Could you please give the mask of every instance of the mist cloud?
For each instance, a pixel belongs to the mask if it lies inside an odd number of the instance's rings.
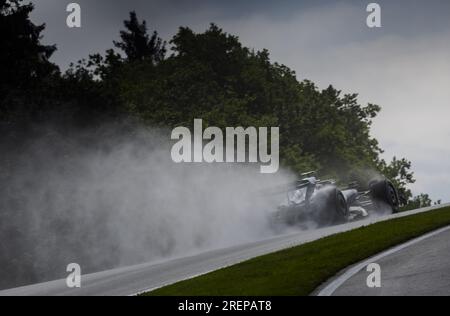
[[[0,207],[3,211],[0,231],[2,244],[0,287],[31,283],[65,276],[65,266],[72,262],[80,263],[84,273],[139,263],[166,259],[256,240],[274,235],[269,228],[268,215],[276,209],[280,197],[260,194],[265,188],[292,180],[287,173],[280,172],[274,175],[259,174],[259,167],[240,164],[175,164],[170,157],[170,135],[168,131],[149,129],[133,129],[124,131],[124,127],[110,126],[94,132],[75,132],[63,135],[50,129],[26,142],[24,149],[6,156],[8,170],[2,170],[0,182],[7,185],[0,187]]]

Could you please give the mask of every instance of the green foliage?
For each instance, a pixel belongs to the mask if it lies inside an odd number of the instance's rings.
[[[428,207],[432,205],[432,201],[429,196],[428,194],[419,194],[421,195],[416,196],[410,200],[410,201],[405,209],[406,210],[410,210],[419,208]],[[435,203],[438,205],[440,204],[440,201],[439,201]]]
[[[343,95],[331,86],[321,92],[311,81],[298,82],[295,73],[286,66],[271,62],[268,51],[256,52],[242,46],[237,37],[227,34],[214,24],[203,33],[196,34],[190,28],[182,27],[171,41],[173,54],[156,66],[152,63],[142,63],[124,66],[118,89],[126,111],[152,125],[190,126],[195,118],[202,118],[206,124],[222,127],[229,126],[280,126],[281,158],[284,165],[297,172],[314,169],[346,179],[351,170],[376,169],[378,156],[381,151],[376,140],[369,135],[372,120],[380,110],[379,106],[370,104],[364,107],[358,104],[356,94]]]
[[[72,66],[65,74],[61,75],[57,67],[48,61],[56,47],[39,44],[43,26],[36,26],[28,19],[33,5],[21,5],[19,0],[2,0],[0,4],[0,21],[2,28],[8,30],[1,40],[0,122],[36,122],[50,120],[64,126],[71,124],[82,126],[100,125],[106,121],[132,117],[151,126],[190,126],[195,118],[202,118],[205,124],[221,127],[232,126],[280,126],[280,152],[282,165],[298,173],[314,169],[320,173],[339,178],[344,182],[354,180],[367,181],[375,174],[384,174],[394,182],[406,198],[412,198],[407,186],[414,181],[410,162],[405,159],[395,160],[388,164],[378,156],[382,151],[377,141],[370,135],[371,123],[381,109],[377,104],[359,105],[356,94],[344,94],[332,86],[320,91],[311,81],[298,81],[295,72],[284,65],[273,63],[267,50],[255,51],[243,46],[238,37],[228,34],[213,23],[204,33],[197,33],[186,27],[181,27],[171,40],[171,55],[166,57],[165,43],[156,31],[149,35],[145,21],[139,21],[135,12],[131,12],[129,20],[124,21],[125,30],[120,32],[121,41],[113,44],[124,52],[125,57],[110,48],[105,54],[94,54]]]

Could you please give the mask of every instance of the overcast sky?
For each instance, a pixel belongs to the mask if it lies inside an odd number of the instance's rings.
[[[272,60],[282,63],[295,70],[300,80],[306,78],[314,81],[321,89],[331,84],[345,92],[358,92],[362,103],[373,102],[383,107],[382,112],[373,125],[373,133],[385,151],[384,158],[391,159],[394,155],[412,160],[417,182],[413,187],[414,193],[427,192],[435,199],[450,200],[450,0],[421,1],[414,0],[378,1],[382,9],[382,29],[369,29],[366,25],[366,7],[371,1],[331,1],[195,0],[140,0],[117,1],[111,0],[78,0],[82,10],[82,28],[70,30],[65,23],[67,14],[64,9],[72,1],[52,0],[35,0],[34,22],[47,24],[44,41],[57,44],[58,49],[52,60],[65,69],[69,63],[112,47],[112,40],[117,39],[123,21],[131,10],[136,10],[139,17],[146,20],[151,31],[156,29],[164,39],[169,40],[176,32],[179,26],[188,26],[198,32],[206,30],[210,22],[214,22],[228,32],[239,36],[244,45],[257,49],[269,48]]]

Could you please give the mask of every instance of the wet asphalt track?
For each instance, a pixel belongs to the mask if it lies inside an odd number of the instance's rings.
[[[223,249],[215,250],[188,257],[169,260],[164,262],[144,264],[85,275],[82,276],[81,288],[71,289],[67,287],[64,279],[1,291],[0,296],[13,296],[17,295],[26,296],[34,295],[43,296],[50,296],[55,295],[60,296],[93,295],[97,296],[108,295],[115,295],[119,296],[132,295],[186,279],[241,262],[254,257],[295,246],[341,232],[347,231],[377,222],[428,211],[436,208],[440,208],[447,205],[422,209],[404,213],[373,218],[368,218],[363,220],[342,225],[284,235],[260,241]]]

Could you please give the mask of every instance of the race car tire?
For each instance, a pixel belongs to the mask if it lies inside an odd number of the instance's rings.
[[[393,184],[389,180],[383,179],[385,180],[377,180],[371,181],[369,185],[372,198],[378,210],[385,209],[387,206],[393,214],[399,211],[400,201],[398,193]]]
[[[336,189],[335,198],[335,209],[336,215],[335,222],[338,223],[342,223],[347,221],[348,219],[349,212],[349,208],[346,200],[342,192]]]
[[[349,208],[346,200],[343,194],[340,190],[335,187],[331,187],[324,190],[323,193],[325,192],[326,196],[322,196],[325,202],[324,208],[320,211],[320,216],[317,220],[322,226],[326,226],[344,223],[348,220]]]

